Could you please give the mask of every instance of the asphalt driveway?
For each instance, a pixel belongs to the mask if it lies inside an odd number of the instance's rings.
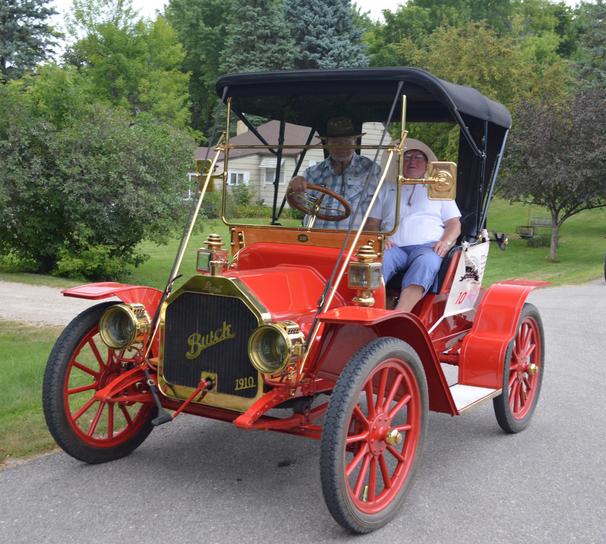
[[[490,403],[457,418],[431,413],[425,455],[415,484],[400,516],[384,529],[354,541],[374,543],[606,543],[606,412],[604,408],[606,377],[605,350],[606,286],[602,280],[585,285],[542,289],[532,294],[532,300],[541,310],[546,330],[546,367],[541,400],[530,428],[518,435],[505,435],[498,429]],[[239,431],[228,424],[184,416],[155,430],[145,443],[129,457],[106,465],[87,466],[58,451],[0,471],[0,543],[132,543],[177,542],[228,543],[337,542],[354,540],[334,523],[323,503],[318,468],[319,443],[305,439],[272,433]],[[46,317],[58,313],[50,307]],[[0,282],[0,298],[6,299]]]

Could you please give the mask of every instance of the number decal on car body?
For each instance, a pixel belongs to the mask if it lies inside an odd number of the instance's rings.
[[[247,389],[255,388],[256,386],[255,378],[252,375],[247,377],[237,378],[235,380],[235,385],[234,390],[237,391]]]

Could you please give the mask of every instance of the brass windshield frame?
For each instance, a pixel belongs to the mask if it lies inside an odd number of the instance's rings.
[[[240,149],[263,149],[272,150],[277,148],[278,144],[271,145],[259,144],[248,145],[230,144],[230,127],[232,112],[232,99],[230,96],[226,102],[226,126],[224,138],[224,144],[220,147],[224,154],[223,161],[223,185],[221,209],[221,221],[229,227],[244,226],[273,229],[280,228],[296,228],[304,232],[311,230],[310,226],[292,227],[284,227],[277,225],[270,225],[246,224],[234,222],[226,217],[226,198],[228,185],[229,167],[229,151]],[[403,128],[401,132],[400,145],[356,145],[354,149],[374,149],[397,154],[398,167],[397,171],[400,171],[403,143],[407,133]],[[400,184],[395,180],[396,186],[396,208],[394,225],[390,231],[378,231],[385,237],[392,235],[397,229],[400,207]],[[311,145],[281,144],[281,149],[299,149],[303,150],[316,149],[328,149],[327,145],[323,144]],[[405,118],[406,96],[402,95],[403,101],[402,127],[404,127]],[[325,232],[343,232],[343,229],[320,229]],[[380,188],[378,185],[374,194],[378,194]],[[376,198],[373,194],[373,204]]]

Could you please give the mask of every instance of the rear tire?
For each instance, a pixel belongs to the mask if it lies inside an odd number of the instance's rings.
[[[72,457],[91,464],[102,463],[120,458],[129,454],[141,444],[153,429],[151,422],[157,412],[155,406],[131,402],[110,403],[102,402],[94,398],[96,392],[125,370],[121,360],[123,353],[109,348],[100,340],[98,333],[98,322],[103,312],[115,302],[97,304],[79,314],[63,331],[55,344],[47,363],[43,385],[43,409],[49,431],[59,446]]]
[[[529,424],[538,403],[544,371],[544,335],[542,322],[539,312],[534,305],[526,303],[523,308],[515,335],[507,351],[504,364],[502,394],[493,399],[493,405],[498,424],[506,433],[516,433],[525,429]]]
[[[410,345],[396,338],[380,338],[369,343],[350,360],[341,375],[332,393],[322,436],[320,464],[323,494],[328,508],[334,518],[342,527],[354,533],[367,533],[383,526],[396,516],[409,490],[422,453],[427,427],[428,400],[427,383],[420,359]]]

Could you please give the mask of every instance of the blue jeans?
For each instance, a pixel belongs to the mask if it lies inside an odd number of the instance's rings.
[[[383,273],[386,284],[397,272],[404,270],[405,271],[401,286],[402,289],[411,285],[417,285],[422,287],[425,293],[431,288],[435,281],[443,259],[432,249],[435,242],[431,242],[425,244],[400,247],[393,247],[386,250],[383,262]]]

